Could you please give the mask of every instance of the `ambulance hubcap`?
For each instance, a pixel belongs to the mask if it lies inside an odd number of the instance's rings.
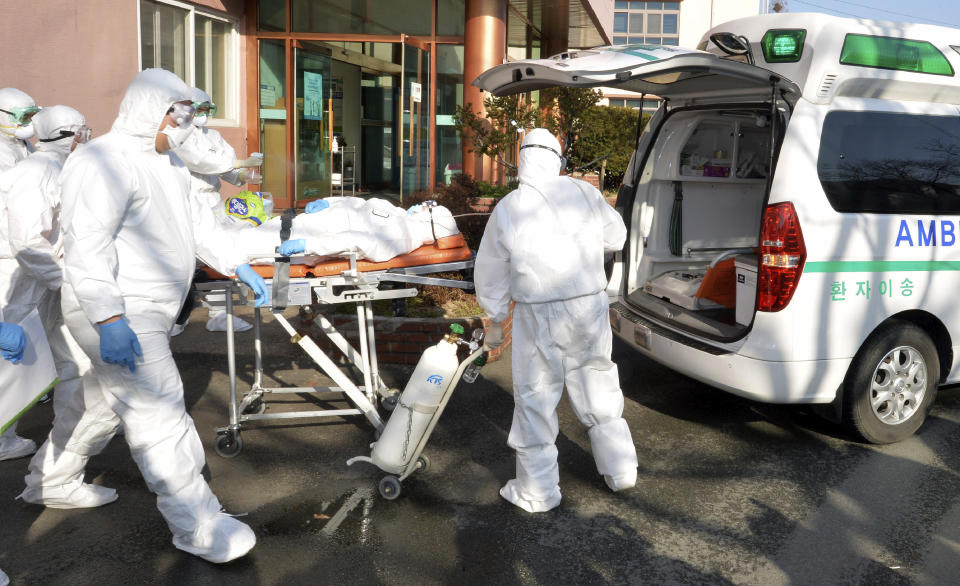
[[[882,422],[889,425],[896,425],[904,422],[911,418],[923,402],[927,384],[927,368],[920,352],[910,346],[900,346],[888,352],[875,368],[871,390],[871,404],[874,415]]]

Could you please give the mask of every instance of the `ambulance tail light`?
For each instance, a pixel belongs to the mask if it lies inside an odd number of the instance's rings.
[[[757,279],[757,310],[768,312],[777,312],[786,307],[795,292],[802,272],[806,256],[806,250],[802,232],[794,206],[790,201],[767,206],[764,211],[760,238],[761,242],[758,274]]]

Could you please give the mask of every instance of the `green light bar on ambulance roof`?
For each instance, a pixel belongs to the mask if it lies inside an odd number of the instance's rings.
[[[849,33],[845,39],[840,58],[842,64],[915,72],[938,75],[954,76],[954,70],[944,55],[929,42]]]
[[[806,31],[801,29],[773,29],[767,31],[761,39],[761,45],[765,61],[769,63],[781,63],[796,62],[801,59]]]

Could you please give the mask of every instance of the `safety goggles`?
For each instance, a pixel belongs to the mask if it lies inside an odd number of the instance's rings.
[[[80,144],[88,142],[92,137],[92,130],[88,127],[84,125],[75,131],[65,130],[61,130],[59,135],[55,137],[44,139],[38,139],[38,142],[42,142],[44,143],[57,141],[69,137],[74,137],[74,141]]]
[[[560,159],[561,165],[561,170],[566,168],[567,159],[559,152],[555,149],[551,147],[545,145],[535,144],[528,144],[520,147],[520,151],[529,148],[538,148],[546,150],[556,155]]]
[[[206,115],[210,117],[215,117],[217,112],[217,106],[211,102],[208,101],[204,102],[193,102],[193,107],[195,108],[197,116],[201,116]]]
[[[180,126],[183,126],[191,123],[196,113],[196,109],[191,102],[190,104],[180,102],[176,102],[168,109],[167,114],[171,115],[175,123]]]
[[[10,111],[4,109],[0,109],[0,112],[6,113],[12,118],[14,122],[21,126],[26,126],[30,123],[34,115],[40,111],[40,108],[36,106],[27,106],[25,107],[15,108]]]

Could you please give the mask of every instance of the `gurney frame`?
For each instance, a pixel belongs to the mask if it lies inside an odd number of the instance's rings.
[[[290,337],[290,342],[299,345],[316,364],[338,386],[322,387],[263,387],[262,308],[254,308],[254,379],[250,390],[238,399],[236,375],[235,334],[233,326],[234,294],[241,305],[248,305],[249,289],[239,281],[223,280],[196,284],[198,290],[208,294],[207,305],[224,306],[227,316],[227,355],[229,386],[229,425],[217,429],[216,451],[221,457],[236,457],[242,449],[241,431],[245,423],[270,420],[337,417],[363,415],[374,428],[375,437],[379,437],[384,424],[376,405],[379,400],[385,410],[392,410],[399,391],[389,388],[381,378],[376,349],[372,301],[413,297],[418,294],[417,288],[381,289],[383,283],[404,283],[473,289],[472,281],[437,278],[428,275],[472,269],[474,259],[368,272],[357,272],[357,256],[351,253],[349,269],[336,276],[289,279],[289,264],[285,264],[287,273],[266,281],[273,291],[269,311]],[[359,349],[354,348],[323,313],[308,315],[348,361],[362,372],[363,384],[358,386],[310,337],[301,335],[282,313],[288,306],[312,305],[314,298],[319,305],[352,303],[356,305]],[[267,395],[291,394],[342,395],[352,404],[353,408],[265,413]],[[282,270],[283,263],[277,263],[277,270]]]

